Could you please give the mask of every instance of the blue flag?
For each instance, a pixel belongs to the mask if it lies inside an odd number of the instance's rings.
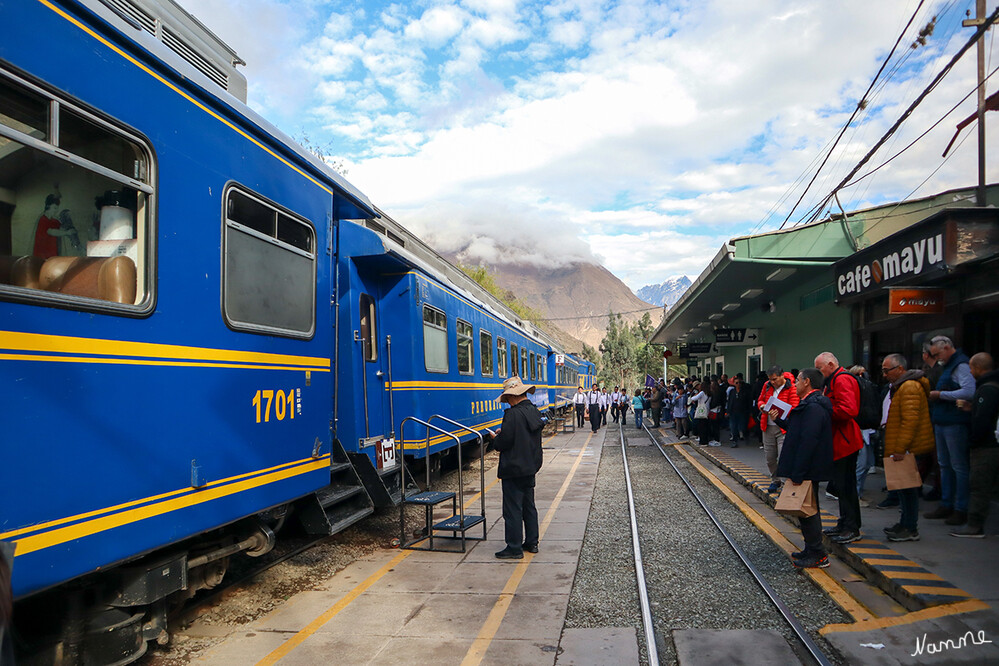
[[[656,379],[650,375],[647,374],[645,380],[645,388],[654,388],[656,385]]]

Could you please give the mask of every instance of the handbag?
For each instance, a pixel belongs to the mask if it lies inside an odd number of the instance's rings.
[[[907,452],[900,461],[893,460],[891,456],[885,456],[883,461],[887,490],[897,490],[921,487],[922,483],[914,455]]]
[[[816,505],[812,481],[807,480],[796,486],[789,481],[784,483],[783,488],[777,500],[775,507],[776,511],[783,514],[800,517],[808,517],[816,514],[818,510]]]
[[[702,402],[698,402],[695,412],[694,417],[696,419],[703,419],[708,418],[708,408],[706,403]]]

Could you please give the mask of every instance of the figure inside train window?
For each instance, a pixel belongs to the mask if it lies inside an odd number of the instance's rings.
[[[69,251],[61,254],[59,244],[61,238],[71,245],[74,250],[79,249],[80,245],[79,237],[71,218],[68,210],[59,211],[61,203],[61,197],[57,194],[49,194],[46,198],[44,211],[40,216],[37,223],[34,242],[33,255],[45,259],[63,254],[76,254]]]

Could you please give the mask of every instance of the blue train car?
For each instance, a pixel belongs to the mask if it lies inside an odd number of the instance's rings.
[[[436,466],[456,449],[450,436],[400,429],[403,418],[442,415],[478,432],[500,424],[502,381],[515,374],[538,387],[531,400],[542,410],[559,408],[577,384],[590,387],[593,365],[570,355],[377,209],[348,182],[245,107],[237,55],[171,0],[26,0],[0,4],[5,36],[0,43],[0,381],[4,386],[4,463],[0,470],[0,540],[16,544],[12,581],[19,623],[35,621],[41,629],[24,650],[65,663],[130,662],[142,656],[148,640],[165,640],[167,612],[174,604],[221,581],[231,555],[265,553],[288,517],[312,533],[332,534],[400,497],[397,450],[413,463]],[[463,443],[476,440],[469,431],[441,423]],[[38,49],[39,33],[51,47]]]
[[[164,16],[150,16],[142,3],[117,2],[131,12],[99,2],[25,0],[0,5],[0,266],[0,382],[3,386],[4,458],[0,473],[0,539],[16,544],[12,582],[14,596],[22,600],[89,574],[76,608],[106,609],[106,619],[86,620],[98,635],[107,627],[131,623],[130,638],[114,660],[138,658],[148,638],[163,638],[166,593],[188,593],[220,577],[229,551],[265,552],[291,503],[331,485],[331,469],[340,464],[331,434],[334,333],[335,232],[340,220],[376,216],[370,202],[341,177],[277,132],[220,85],[245,87],[223,50],[184,60],[214,37],[181,9],[167,3]],[[53,644],[52,650],[96,661],[106,658],[98,639],[93,643]],[[81,617],[61,617],[48,608],[50,624],[79,622]],[[92,574],[136,560],[107,579]],[[121,609],[153,606],[150,616]],[[149,589],[151,570],[157,571],[158,590]],[[154,551],[157,561],[136,559]]]
[[[372,466],[363,476],[372,474],[382,463],[377,452],[389,450],[380,443],[398,438],[407,459],[438,465],[440,455],[454,446],[453,437],[411,426],[404,433],[398,430],[406,416],[425,420],[440,414],[476,432],[497,427],[501,421],[503,405],[497,400],[505,379],[516,374],[537,387],[531,399],[543,411],[553,406],[549,384],[553,353],[550,341],[461,272],[384,214],[380,220],[340,226],[339,288],[342,302],[351,304],[340,312],[339,383],[353,382],[349,391],[337,391],[337,436],[359,467]],[[436,423],[463,442],[475,441],[475,434],[440,422]]]

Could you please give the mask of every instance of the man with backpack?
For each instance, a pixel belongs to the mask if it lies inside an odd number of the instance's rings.
[[[861,431],[856,420],[860,410],[860,387],[856,378],[841,367],[835,355],[830,352],[823,352],[814,359],[814,366],[826,377],[822,394],[829,398],[833,406],[832,421],[834,459],[832,481],[837,489],[840,515],[836,527],[823,531],[836,543],[847,544],[861,539],[861,518],[856,479],[856,465],[858,453],[863,446]]]

